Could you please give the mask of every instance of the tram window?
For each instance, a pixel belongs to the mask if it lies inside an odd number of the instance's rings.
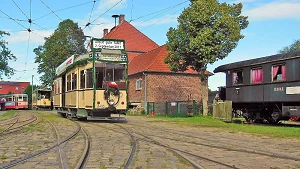
[[[67,77],[67,91],[70,91],[71,89],[71,77],[70,73]]]
[[[124,81],[125,79],[125,69],[123,69],[117,68],[119,69],[114,69],[114,81]]]
[[[57,82],[57,93],[60,93],[60,79],[58,79]]]
[[[284,65],[274,65],[276,66],[272,66],[272,81],[285,81],[286,79],[286,66]]]
[[[85,87],[85,75],[84,70],[81,70],[80,73],[80,89],[84,89]]]
[[[19,101],[22,101],[23,99],[22,95],[21,97],[20,95],[18,98]]]
[[[57,81],[54,81],[53,89],[53,93],[56,94],[57,94]]]
[[[77,74],[76,73],[72,73],[72,90],[76,90],[77,88]]]
[[[114,80],[113,77],[113,68],[107,68],[106,71],[106,81],[113,81]]]
[[[27,96],[23,96],[23,101],[28,101],[28,97]]]
[[[86,83],[86,88],[93,88],[92,72],[92,69],[88,69],[86,72],[86,79],[87,85]]]
[[[103,78],[104,74],[104,68],[102,67],[97,67],[96,70],[96,88],[98,89],[102,88],[103,80],[104,76]]]
[[[243,72],[241,71],[234,71],[233,74],[233,84],[243,84]]]

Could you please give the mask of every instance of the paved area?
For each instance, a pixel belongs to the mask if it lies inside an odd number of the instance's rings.
[[[132,149],[134,143],[128,132],[132,134],[136,142],[137,149],[129,168],[136,169],[183,169],[194,168],[187,159],[192,161],[202,168],[210,169],[243,168],[250,169],[254,168],[273,169],[295,169],[300,168],[300,139],[276,139],[248,134],[239,132],[235,133],[229,132],[225,130],[213,128],[189,127],[148,117],[138,117],[126,116],[127,122],[124,123],[70,121],[70,120],[56,116],[54,111],[50,112],[42,112],[39,115],[52,121],[58,130],[61,141],[75,131],[77,127],[76,123],[80,124],[87,131],[91,138],[91,150],[87,164],[84,168],[95,169],[115,169],[124,167]],[[25,156],[55,144],[56,140],[55,132],[46,120],[43,120],[33,129],[0,138],[0,167],[5,164],[11,161]],[[30,168],[34,169],[41,168],[45,169],[58,168],[57,148],[27,161],[12,168]],[[74,168],[81,157],[85,146],[85,137],[81,131],[78,135],[63,145],[64,149],[70,168]]]

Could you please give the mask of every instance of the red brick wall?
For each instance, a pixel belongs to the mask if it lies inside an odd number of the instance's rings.
[[[147,73],[147,101],[150,102],[183,101],[187,100],[189,95],[191,94],[191,99],[197,100],[201,100],[201,85],[199,75],[186,74],[172,73]],[[129,77],[129,92],[128,90],[129,98],[129,102],[141,102],[143,107],[144,101],[144,88],[145,84],[144,77],[141,72],[141,74]],[[142,78],[142,90],[136,90],[136,80]],[[208,90],[206,90],[207,94],[208,97]]]
[[[20,94],[24,93],[25,89],[30,85],[30,82],[13,82],[13,84],[19,84],[17,85],[10,85],[9,83],[7,84],[0,84],[1,88],[0,86],[0,94],[7,94],[9,93]]]

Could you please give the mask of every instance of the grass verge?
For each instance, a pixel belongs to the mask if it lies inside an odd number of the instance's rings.
[[[164,116],[146,116],[144,115],[145,118],[152,118],[151,122],[163,122],[175,124],[185,126],[197,127],[202,128],[206,127],[207,128],[214,128],[228,131],[232,133],[243,132],[262,136],[266,136],[274,138],[295,138],[299,139],[300,137],[300,127],[275,126],[261,125],[240,124],[230,123],[226,123],[220,120],[214,119],[210,116],[205,117],[201,116],[185,118],[172,118]]]

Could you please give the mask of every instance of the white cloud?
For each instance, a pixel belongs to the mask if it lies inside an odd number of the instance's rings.
[[[284,19],[282,18],[288,19],[286,18],[293,19],[300,19],[300,3],[299,1],[287,2],[279,1],[281,2],[273,2],[266,4],[263,5],[253,9],[245,11],[243,13],[244,16],[249,16],[249,20],[256,21],[266,20],[273,19]]]
[[[5,40],[10,44],[24,42],[22,43],[26,42],[27,43],[29,39],[29,35],[28,31],[18,31],[20,32],[12,33],[11,34],[11,35],[6,37]],[[30,33],[30,43],[35,43],[40,44],[44,43],[44,37],[48,37],[54,32],[52,31],[32,31],[34,32]]]

